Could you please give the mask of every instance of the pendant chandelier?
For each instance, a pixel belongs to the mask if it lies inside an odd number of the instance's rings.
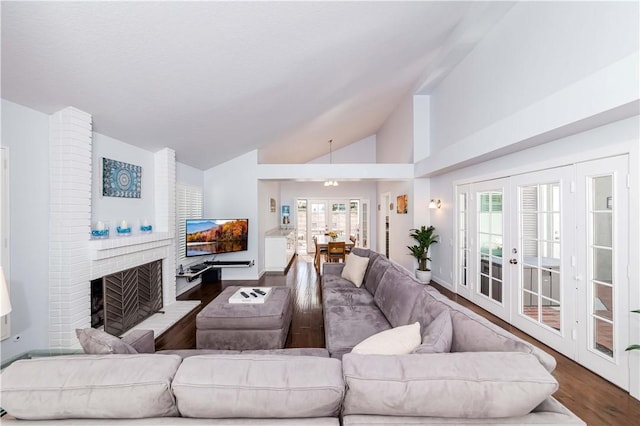
[[[339,185],[337,181],[335,180],[328,180],[324,182],[324,186],[326,187],[331,186],[337,186]],[[330,165],[332,165],[332,140],[329,140],[330,150]]]

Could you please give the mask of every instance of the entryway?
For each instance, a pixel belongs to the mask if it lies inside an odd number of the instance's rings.
[[[370,217],[369,200],[357,198],[347,199],[298,199],[296,203],[297,207],[298,241],[298,253],[315,253],[313,238],[324,234],[330,231],[336,232],[339,236],[347,238],[354,236],[358,247],[368,248],[370,239]]]
[[[628,240],[629,205],[627,180],[628,172],[628,156],[624,155],[497,179],[458,185],[456,189],[456,268],[455,281],[457,293],[602,376],[625,390],[629,390],[628,340],[629,319]]]

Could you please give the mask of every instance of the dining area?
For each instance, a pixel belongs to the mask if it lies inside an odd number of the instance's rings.
[[[315,248],[314,261],[314,265],[318,273],[321,273],[321,268],[322,262],[345,262],[345,258],[356,244],[356,236],[339,236],[333,237],[329,235],[318,235],[313,237]]]

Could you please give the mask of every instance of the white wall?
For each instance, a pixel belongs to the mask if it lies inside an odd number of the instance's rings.
[[[432,96],[432,154],[548,97],[566,87],[638,51],[638,2],[518,2],[458,66],[439,84]],[[601,96],[593,97],[586,96],[581,102],[597,104],[604,101]],[[556,118],[547,110],[548,116],[538,115],[537,121],[551,122]],[[555,105],[560,115],[564,109],[579,108],[583,105]],[[614,80],[606,81],[607,86],[619,83]],[[602,87],[603,92],[611,91],[612,87]],[[637,72],[631,77],[637,79]]]
[[[415,269],[414,259],[407,248],[408,245],[414,245],[413,240],[409,237],[410,229],[415,228],[414,219],[415,206],[413,204],[414,200],[413,181],[397,181],[395,182],[383,181],[378,183],[378,194],[390,193],[390,202],[395,206],[389,215],[389,258],[395,261],[410,271]],[[397,196],[407,194],[408,204],[408,214],[397,214]],[[381,213],[378,219],[378,224],[376,229],[380,229],[380,223],[385,219]],[[384,235],[378,235],[378,238],[384,238]],[[377,210],[377,203],[374,208]]]
[[[249,218],[248,250],[243,252],[228,253],[219,255],[219,259],[232,260],[255,260],[256,265],[250,268],[222,268],[222,279],[258,279],[260,270],[264,267],[260,264],[259,249],[259,241],[262,237],[259,233],[260,222],[258,216],[258,207],[257,151],[252,151],[243,155],[205,171],[204,172],[204,216],[211,218],[231,219],[236,218]]]
[[[333,164],[346,164],[369,163],[376,163],[376,135],[372,135],[366,138],[365,138],[339,149],[335,149],[335,144],[333,148],[332,159]],[[308,162],[309,164],[322,163],[329,163],[329,152],[327,154],[314,159]],[[327,141],[327,153],[329,149],[329,144]]]
[[[429,156],[431,148],[431,129],[430,96],[426,95],[413,95],[413,161],[414,163]]]
[[[11,315],[11,338],[2,341],[0,348],[3,360],[31,349],[48,347],[49,281],[48,277],[49,173],[49,116],[17,104],[2,100],[2,145],[9,147],[10,175],[10,272],[11,300],[13,308]],[[17,336],[21,336],[17,342],[12,342]]]
[[[376,139],[377,163],[413,163],[413,153],[414,149],[413,140],[413,93],[407,93],[396,108],[383,124],[376,134]]]
[[[259,228],[258,246],[259,250],[258,258],[260,259],[259,266],[259,272],[261,275],[264,271],[265,261],[264,263],[265,255],[264,245],[265,241],[264,234],[269,230],[280,227],[280,188],[279,182],[273,181],[266,181],[260,180],[258,183],[258,206]],[[275,212],[271,212],[270,199],[275,199],[276,205]]]
[[[150,152],[104,135],[94,132],[92,143],[93,180],[92,199],[92,222],[99,221],[109,221],[111,228],[111,233],[115,234],[115,228],[124,218],[132,227],[132,232],[136,233],[142,220],[147,219],[157,229],[154,219],[154,154]],[[141,198],[102,197],[102,171],[102,157],[131,164],[142,166],[142,179]]]
[[[203,187],[204,181],[204,172],[201,170],[185,164],[176,161],[176,182],[179,184],[201,188]]]

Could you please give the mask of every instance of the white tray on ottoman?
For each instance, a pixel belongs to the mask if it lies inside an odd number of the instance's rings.
[[[196,316],[196,349],[227,349],[240,350],[263,349],[279,349],[284,347],[289,329],[292,315],[292,300],[289,287],[273,287],[263,303],[230,303],[229,299],[243,287],[231,286],[225,289]]]

